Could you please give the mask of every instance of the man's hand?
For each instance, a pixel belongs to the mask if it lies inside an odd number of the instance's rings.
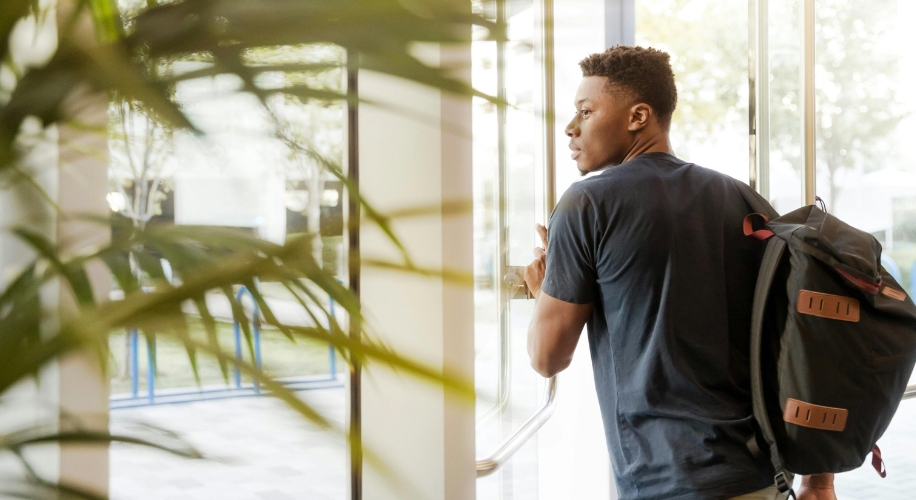
[[[526,267],[524,279],[532,296],[536,298],[539,294],[544,277],[546,268],[546,253],[548,245],[547,236],[547,228],[537,223],[536,230],[544,246],[534,248],[535,260]]]
[[[801,486],[797,493],[797,500],[837,500],[833,484],[834,474],[817,474],[819,475],[805,476],[802,477]]]

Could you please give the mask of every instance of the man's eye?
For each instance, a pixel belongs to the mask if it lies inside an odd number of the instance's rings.
[[[581,112],[582,116],[585,116],[590,113],[590,110],[582,109]]]

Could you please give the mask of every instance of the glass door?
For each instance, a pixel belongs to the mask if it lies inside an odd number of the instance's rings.
[[[474,144],[475,320],[477,411],[478,499],[537,499],[537,430],[551,413],[556,384],[545,381],[530,368],[526,347],[527,329],[535,301],[529,299],[522,277],[524,267],[533,260],[533,248],[540,244],[535,232],[535,223],[546,224],[548,211],[553,205],[553,161],[553,140],[547,133],[552,127],[552,105],[546,97],[551,95],[552,59],[550,41],[552,29],[543,13],[552,7],[549,1],[519,0],[475,1],[475,10],[507,26],[508,41],[473,43],[473,82],[475,87],[504,101],[496,105],[482,99],[475,100],[473,115]]]

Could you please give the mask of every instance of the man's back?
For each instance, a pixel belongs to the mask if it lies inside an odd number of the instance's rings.
[[[551,220],[546,274],[542,289],[551,297],[576,304],[594,303],[594,310],[587,326],[597,388],[621,498],[728,498],[772,485],[772,472],[767,461],[753,458],[744,444],[753,431],[749,381],[749,322],[756,270],[755,245],[742,234],[741,221],[749,209],[729,177],[682,161],[666,153],[647,153],[572,186],[559,204]]]

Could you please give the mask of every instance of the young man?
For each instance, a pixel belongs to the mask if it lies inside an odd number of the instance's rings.
[[[533,368],[547,378],[568,367],[586,321],[597,389],[620,499],[782,499],[774,485],[773,470],[767,457],[755,458],[745,444],[754,431],[749,376],[749,323],[757,268],[754,242],[743,235],[741,224],[750,209],[728,176],[679,160],[672,153],[668,132],[677,97],[668,54],[649,48],[617,46],[582,60],[583,78],[575,98],[576,115],[566,129],[573,158],[582,174],[604,171],[570,186],[556,207],[548,229],[537,227],[544,243],[524,276],[537,301],[527,340]],[[799,500],[833,500],[832,475],[803,478]]]

